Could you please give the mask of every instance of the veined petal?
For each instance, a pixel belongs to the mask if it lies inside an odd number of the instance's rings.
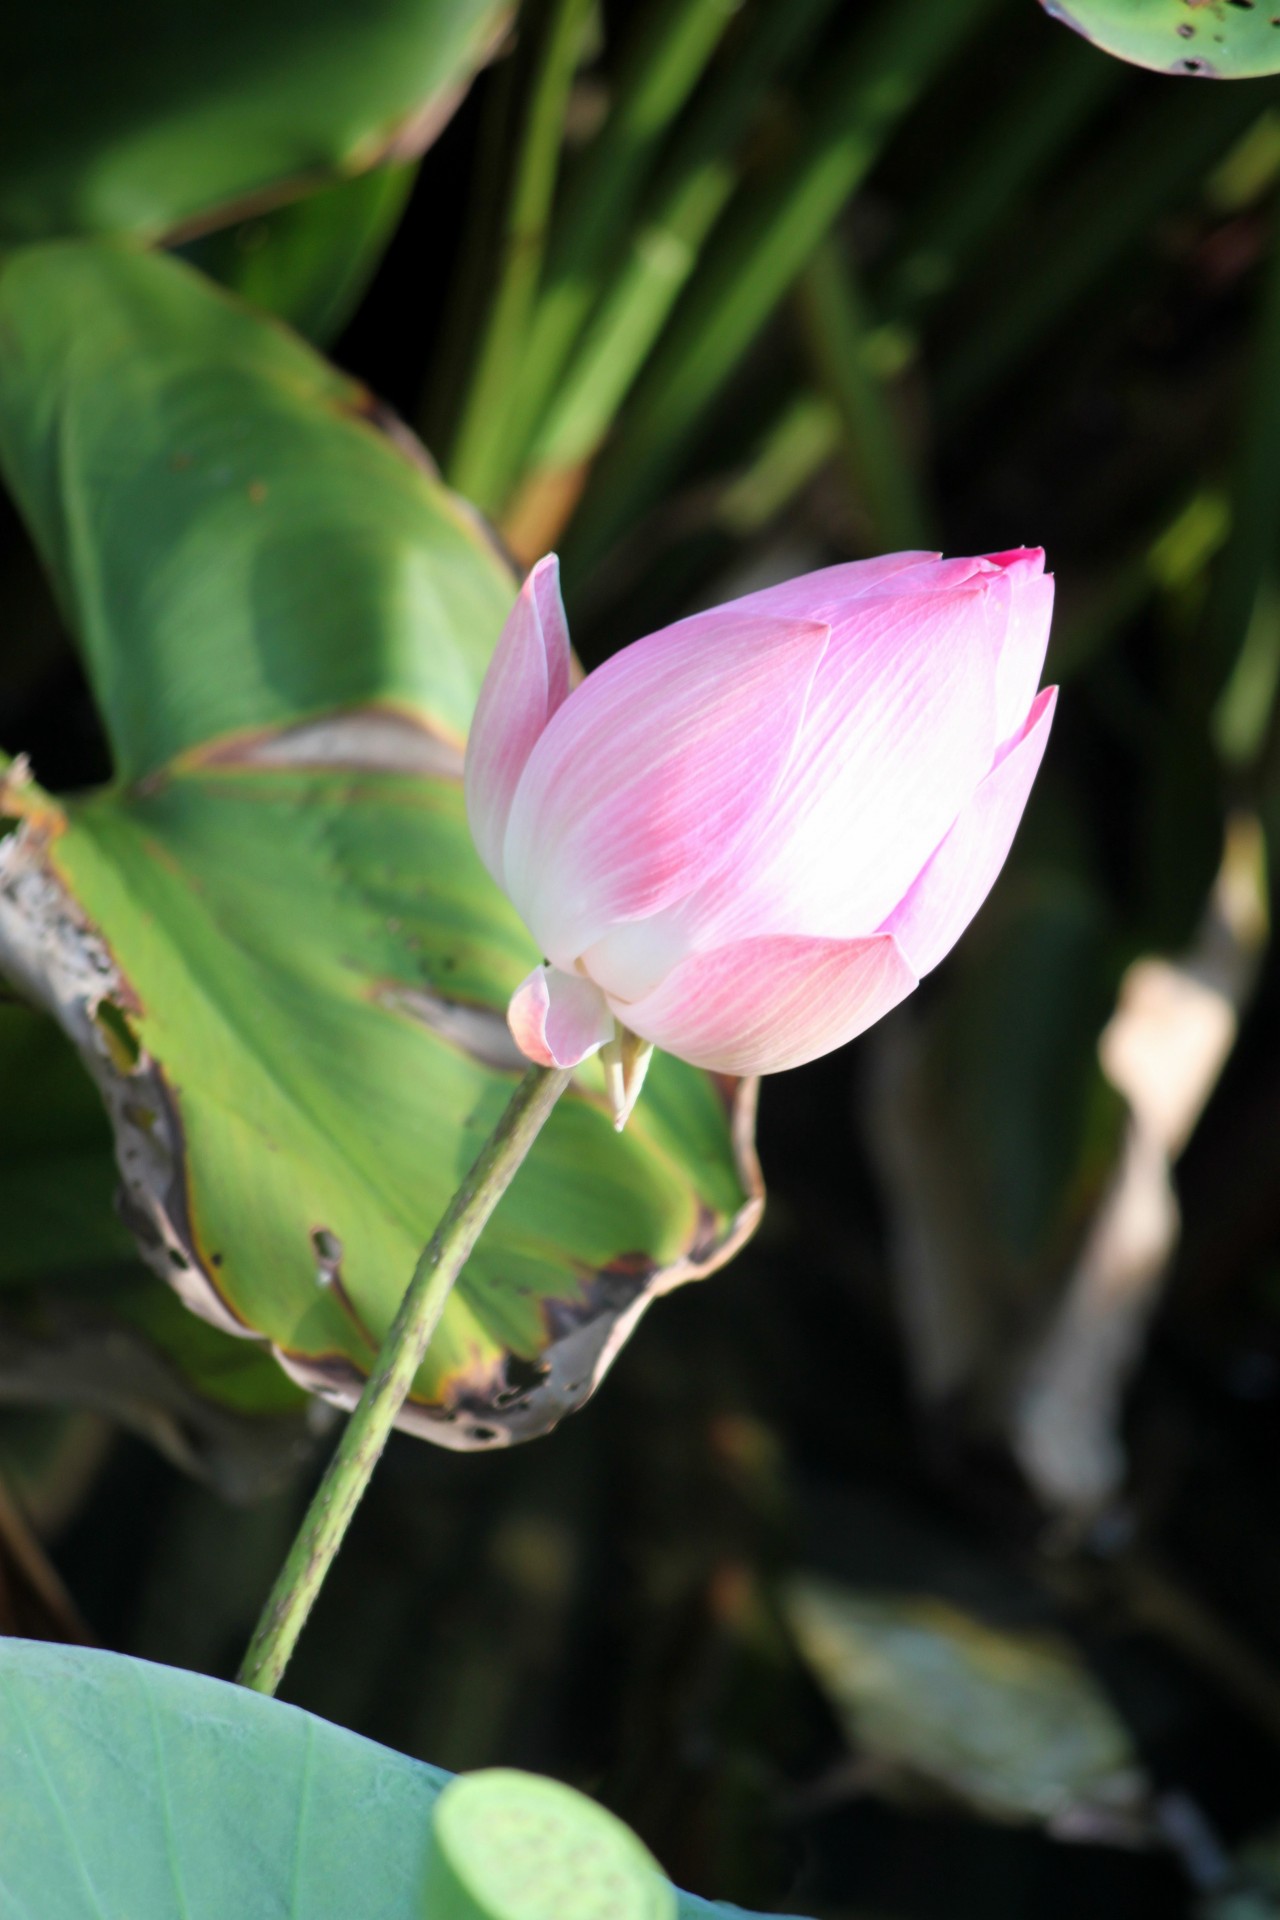
[[[982,904],[1004,864],[1044,754],[1057,698],[1057,688],[1048,688],[1036,700],[1021,735],[980,786],[885,927],[897,937],[915,973],[923,977],[949,952]]]
[[[824,624],[749,616],[720,617],[713,632],[691,638],[672,628],[638,641],[591,674],[554,717],[532,751],[515,795],[502,856],[507,891],[544,951],[560,966],[569,966],[615,922],[649,915],[695,888],[731,856],[736,843],[765,817],[794,752],[815,672],[830,635]]]
[[[941,594],[954,591],[975,578],[996,573],[1000,569],[982,557],[943,558],[938,553],[923,551],[907,551],[831,566],[747,594],[722,605],[690,615],[675,623],[668,631],[691,635],[713,631],[725,614],[755,614],[781,618],[809,618],[835,625],[861,599]]]
[[[742,841],[731,861],[676,911],[695,949],[773,931],[845,940],[869,936],[879,929],[968,801],[992,762],[995,747],[996,675],[1007,610],[996,576],[979,573],[952,592],[865,598],[838,620],[817,675],[798,749],[762,832]]]
[[[849,942],[784,936],[755,938],[690,956],[676,967],[653,992],[634,1004],[615,1007],[619,1019],[640,1036],[697,1066],[734,1074],[770,1073],[797,1066],[846,1043],[885,1014],[914,988],[917,980],[893,935],[885,933]]]
[[[673,630],[697,629],[718,621],[725,613],[766,615],[778,618],[816,618],[849,601],[873,592],[891,591],[898,578],[927,568],[964,566],[972,570],[974,562],[941,562],[937,552],[905,551],[826,567],[746,594],[724,604],[687,617],[676,623]]]
[[[1001,564],[1009,595],[1007,625],[997,673],[996,735],[998,752],[1022,734],[1038,688],[1046,654],[1054,599],[1053,575],[1045,575],[1043,550],[1033,549],[993,557]]]
[[[473,838],[488,870],[501,887],[505,884],[502,853],[512,799],[533,747],[569,691],[570,643],[560,590],[556,555],[541,559],[529,573],[503,629],[482,686],[467,745],[464,774],[466,809]]]
[[[533,970],[515,991],[508,1006],[508,1025],[520,1051],[535,1064],[565,1068],[577,1065],[614,1036],[614,1019],[600,990],[585,977],[541,965]]]

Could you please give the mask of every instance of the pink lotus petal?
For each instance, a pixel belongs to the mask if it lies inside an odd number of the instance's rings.
[[[751,939],[685,959],[650,995],[631,1005],[614,1004],[617,1017],[640,1036],[698,1066],[734,1074],[774,1072],[797,1066],[849,1041],[889,1011],[913,989],[917,982],[895,938],[879,933],[868,939],[849,942],[781,936]]]
[[[844,940],[876,933],[970,798],[991,764],[995,742],[996,672],[1004,635],[1007,589],[981,573],[948,593],[863,598],[833,625],[832,639],[815,679],[802,737],[782,787],[756,836],[743,839],[733,857],[700,892],[675,910],[693,948],[702,948],[759,933],[784,932]]]
[[[928,973],[950,950],[982,904],[1004,864],[1046,748],[1058,690],[1050,687],[1037,697],[1022,734],[981,785],[898,908],[888,917],[886,929],[895,933],[918,977]]]
[[[893,591],[899,579],[941,566],[974,568],[975,562],[941,562],[937,553],[908,551],[853,562],[841,563],[762,588],[674,623],[682,631],[717,624],[726,613],[764,615],[780,618],[811,618],[868,593]]]
[[[609,997],[634,1002],[647,994],[668,971],[686,957],[692,944],[687,930],[681,923],[679,907],[640,919],[618,922],[598,941],[585,950],[581,958],[583,967]]]
[[[1038,689],[1048,643],[1054,599],[1054,577],[1045,575],[1043,550],[1034,549],[993,557],[1000,561],[1009,591],[1008,623],[997,676],[997,705],[996,736],[999,750],[1020,737]]]
[[[581,975],[566,973],[552,967],[538,966],[526,978],[512,995],[507,1014],[509,1028],[521,1052],[535,1064],[565,1068],[577,1065],[614,1036],[614,1020],[599,989]]]
[[[737,839],[765,815],[792,756],[814,675],[830,635],[826,625],[753,616],[724,616],[711,636],[692,637],[670,628],[635,643],[591,674],[558,712],[532,751],[512,804],[502,859],[508,892],[542,949],[559,965],[569,966],[614,923],[650,914],[689,892],[731,856]]]
[[[854,603],[865,598],[887,599],[902,594],[912,597],[948,593],[981,576],[999,573],[1001,567],[981,557],[944,559],[931,551],[908,551],[832,566],[756,591],[719,606],[688,616],[669,630],[689,634],[714,632],[725,614],[767,614],[774,617],[819,619],[834,624],[844,610],[852,611]]]
[[[539,561],[527,577],[503,629],[482,686],[467,745],[465,764],[465,799],[470,829],[482,859],[499,886],[505,886],[502,855],[512,799],[531,750],[569,691],[570,644],[558,579],[558,559],[553,554]]]

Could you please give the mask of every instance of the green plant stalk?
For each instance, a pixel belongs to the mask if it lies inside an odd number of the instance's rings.
[[[883,384],[869,362],[867,322],[853,272],[831,236],[818,247],[798,282],[797,297],[805,346],[819,385],[839,412],[845,453],[856,495],[870,522],[870,546],[875,552],[927,545],[926,515],[913,470]]]
[[[1215,570],[1202,646],[1193,665],[1199,685],[1189,691],[1195,703],[1218,698],[1240,660],[1254,622],[1260,594],[1278,578],[1277,550],[1280,545],[1280,232],[1275,232],[1263,287],[1251,373],[1247,382],[1230,491],[1230,534]],[[1256,716],[1259,739],[1266,729],[1265,712]]]
[[[692,171],[680,182],[654,222],[643,224],[635,234],[626,260],[581,343],[568,377],[555,396],[530,455],[530,469],[575,467],[594,453],[657,339],[682,288],[697,265],[702,246],[737,184],[737,170],[727,152]]]
[[[767,5],[680,142],[630,240],[626,256],[582,334],[587,312],[576,309],[571,332],[565,294],[553,283],[540,303],[528,367],[527,402],[547,403],[530,462],[534,470],[576,466],[598,446],[658,337],[711,232],[739,182],[743,141],[772,84],[832,9],[833,0],[789,0],[786,6]],[[598,289],[587,289],[589,310]]]
[[[572,1076],[571,1071],[534,1067],[527,1072],[423,1252],[364,1389],[335,1450],[253,1634],[238,1677],[241,1685],[269,1694],[275,1692],[304,1625],[395,1424],[444,1311],[450,1293],[482,1231]]]
[[[767,189],[744,197],[718,251],[694,281],[678,316],[633,394],[624,425],[593,483],[591,494],[566,546],[566,566],[585,572],[652,500],[680,461],[702,418],[879,155],[888,137],[924,89],[1000,0],[919,0],[906,33],[898,6],[882,7],[868,29],[855,33],[807,120],[796,152]]]
[[[702,74],[739,8],[740,0],[658,0],[638,23],[618,83],[617,97],[598,137],[580,158],[555,219],[547,256],[544,288],[538,296],[508,421],[506,481],[517,471],[529,437],[561,375],[583,325],[598,298],[620,237],[626,233],[656,150]]]
[[[492,509],[506,431],[506,403],[515,379],[540,276],[560,155],[566,107],[592,0],[555,0],[531,90],[521,143],[516,155],[497,289],[467,394],[449,466],[449,482],[481,508]]]
[[[787,400],[760,438],[753,457],[725,487],[714,509],[715,526],[736,540],[753,538],[775,519],[839,449],[842,429],[839,413],[828,397],[807,389]]]

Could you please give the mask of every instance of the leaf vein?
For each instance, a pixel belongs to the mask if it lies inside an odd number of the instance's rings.
[[[55,1780],[49,1770],[29,1716],[19,1694],[8,1676],[2,1676],[5,1692],[28,1745],[40,1779],[77,1867],[86,1892],[91,1900],[99,1920],[110,1920],[88,1867],[79,1839]]]

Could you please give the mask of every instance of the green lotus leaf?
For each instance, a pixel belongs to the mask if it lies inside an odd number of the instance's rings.
[[[109,232],[130,232],[153,238],[181,229],[208,228],[425,147],[448,117],[475,70],[491,53],[513,8],[510,0],[322,0],[189,0],[178,13],[164,0],[116,0],[107,8],[86,0],[50,0],[48,5],[20,8],[6,20],[5,57],[0,73],[0,245]]]
[[[323,347],[336,338],[356,308],[394,232],[418,172],[417,163],[377,168],[262,214],[202,236],[180,249],[183,257],[255,307],[283,319],[312,342]]]
[[[0,1112],[0,1402],[11,1407],[75,1407],[99,1412],[144,1435],[178,1464],[236,1500],[261,1495],[287,1477],[310,1443],[316,1408],[256,1343],[232,1338],[190,1313],[140,1263],[134,1241],[112,1205],[118,1183],[107,1116],[71,1045],[53,1021],[20,1006],[0,1006],[0,1081],[10,1092]]]
[[[1040,0],[1046,11],[1109,53],[1129,63],[1164,72],[1202,77],[1245,78],[1280,73],[1280,6],[1273,0]]]
[[[429,1898],[435,1807],[452,1777],[284,1703],[211,1678],[108,1653],[0,1639],[0,1903],[7,1920],[99,1920],[107,1913],[135,1920],[170,1920],[179,1912],[209,1920],[306,1914],[306,1920],[446,1920]],[[729,1920],[741,1910],[675,1893],[677,1920]],[[531,1784],[567,1797],[567,1790],[525,1775]]]
[[[522,1070],[502,1019],[508,994],[538,956],[470,845],[460,788],[461,746],[484,668],[515,586],[482,526],[364,394],[282,329],[249,313],[176,261],[98,242],[15,253],[0,269],[0,458],[77,634],[111,739],[117,778],[103,791],[59,802],[12,770],[2,808],[21,824],[0,846],[0,964],[20,991],[61,1021],[93,1075],[112,1118],[126,1214],[146,1259],[219,1329],[264,1341],[296,1382],[344,1405],[357,1393],[422,1247]],[[589,1394],[652,1296],[721,1262],[753,1226],[760,1204],[744,1092],[664,1058],[626,1135],[614,1135],[594,1068],[566,1095],[467,1268],[405,1410],[402,1424],[451,1446],[480,1446],[539,1434]]]

